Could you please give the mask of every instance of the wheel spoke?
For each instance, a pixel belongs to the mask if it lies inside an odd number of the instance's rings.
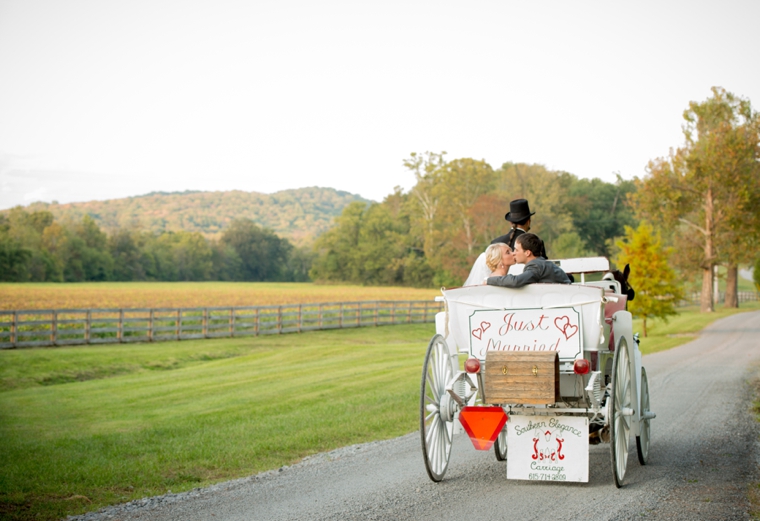
[[[428,442],[431,446],[434,444],[435,438],[440,427],[439,426],[441,422],[437,414],[434,416],[430,425],[429,431],[427,436]]]
[[[648,455],[650,443],[650,437],[651,431],[650,420],[641,420],[639,428],[640,433],[636,440],[638,457],[640,464],[645,465],[648,460]],[[650,409],[650,405],[647,374],[646,376],[646,370],[642,368],[640,387],[640,392],[641,398],[640,403],[641,415],[642,417],[649,413]]]

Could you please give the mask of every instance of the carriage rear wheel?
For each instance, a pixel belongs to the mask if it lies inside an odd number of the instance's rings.
[[[638,458],[641,465],[647,465],[650,443],[650,419],[643,419],[650,410],[650,403],[646,370],[642,367],[641,381],[640,386],[640,416],[643,420],[640,420],[640,435],[636,437]]]
[[[507,458],[507,427],[505,426],[501,431],[498,436],[494,443],[494,451],[497,461],[505,461]]]
[[[431,480],[435,482],[441,481],[447,469],[451,451],[453,434],[453,422],[456,411],[456,404],[445,390],[445,386],[453,377],[456,369],[454,365],[456,358],[451,356],[445,341],[441,335],[436,334],[432,339],[428,347],[424,363],[421,384],[420,413],[420,429],[422,450],[427,472]]]
[[[627,466],[628,452],[631,425],[632,421],[632,409],[631,374],[627,341],[622,338],[616,348],[613,362],[611,386],[613,391],[610,397],[609,419],[612,468],[616,487],[620,488],[623,484]]]

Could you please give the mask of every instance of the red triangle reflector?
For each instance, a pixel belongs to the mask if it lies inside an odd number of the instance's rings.
[[[507,416],[502,408],[497,406],[466,406],[460,411],[459,416],[460,421],[477,450],[489,450],[492,446],[507,421]]]

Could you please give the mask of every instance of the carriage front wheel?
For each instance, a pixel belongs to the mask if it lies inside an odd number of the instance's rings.
[[[454,365],[456,358],[451,356],[445,341],[441,335],[437,334],[432,338],[428,347],[423,367],[421,386],[420,411],[420,429],[422,450],[427,472],[432,481],[437,482],[442,480],[447,468],[450,456],[453,438],[453,422],[456,409],[456,404],[445,390],[445,386],[453,377],[456,369]]]
[[[629,442],[633,411],[632,406],[631,375],[630,362],[628,348],[625,338],[622,338],[616,348],[613,362],[611,386],[612,392],[610,398],[609,417],[611,456],[612,468],[616,487],[620,488],[623,484],[627,466]]]
[[[651,429],[650,422],[651,420],[646,417],[650,410],[650,403],[646,370],[642,367],[641,381],[639,386],[640,392],[640,412],[641,416],[640,425],[640,435],[636,437],[638,458],[641,465],[647,465],[650,443],[650,435]]]

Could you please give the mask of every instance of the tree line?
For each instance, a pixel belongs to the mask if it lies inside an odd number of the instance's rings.
[[[625,227],[637,225],[637,220],[627,199],[636,189],[635,183],[618,177],[616,182],[610,183],[597,179],[580,179],[567,172],[549,170],[539,164],[506,163],[496,170],[484,161],[466,158],[447,161],[444,153],[411,154],[404,164],[417,179],[415,186],[406,193],[398,188],[380,203],[350,203],[335,221],[334,226],[316,239],[315,258],[311,273],[314,280],[366,284],[426,286],[458,286],[465,279],[475,259],[491,241],[509,230],[509,224],[504,218],[511,199],[526,198],[535,214],[530,229],[544,240],[550,258],[567,258],[593,255],[612,256],[616,250],[615,239],[625,234]]]
[[[234,220],[224,231],[218,240],[208,240],[198,232],[181,231],[160,233],[123,228],[107,235],[88,214],[78,220],[56,221],[51,212],[44,210],[27,211],[19,206],[0,216],[0,280],[15,282],[35,281],[68,282],[91,281],[197,281],[212,280],[235,281],[307,281],[312,255],[308,249],[295,247],[288,241],[246,219]]]
[[[511,199],[527,198],[533,211],[532,230],[545,241],[550,259],[595,255],[608,256],[621,267],[631,262],[634,280],[643,290],[633,306],[640,316],[667,316],[687,285],[701,289],[701,310],[708,313],[714,309],[713,288],[718,265],[726,268],[726,306],[737,307],[738,267],[755,265],[755,282],[760,285],[760,119],[748,100],[714,86],[711,97],[701,102],[690,102],[683,115],[684,144],[665,157],[651,160],[643,177],[609,183],[596,179],[581,179],[567,172],[551,171],[540,165],[506,163],[496,170],[484,161],[467,158],[447,161],[444,153],[413,154],[403,163],[415,177],[416,185],[406,193],[398,189],[381,203],[348,205],[333,227],[316,240],[316,257],[310,274],[317,280],[361,283],[436,286],[460,285],[476,257],[492,240],[509,230],[503,216]]]
[[[512,199],[527,198],[534,214],[531,230],[544,239],[550,259],[596,255],[609,257],[617,265],[631,264],[639,315],[666,316],[687,284],[702,288],[701,310],[713,311],[713,285],[717,265],[726,267],[727,306],[737,306],[737,268],[755,264],[755,281],[760,284],[760,119],[747,100],[716,86],[709,100],[690,103],[684,113],[684,143],[667,156],[651,160],[643,177],[625,181],[618,175],[615,182],[580,178],[568,172],[550,170],[541,165],[508,162],[495,169],[485,161],[469,158],[447,159],[445,152],[412,153],[403,163],[416,182],[408,192],[398,187],[381,202],[351,201],[311,246],[296,247],[270,230],[240,218],[225,227],[217,241],[190,231],[162,232],[119,228],[106,235],[90,216],[56,221],[50,211],[16,208],[0,215],[0,281],[153,280],[214,280],[301,281],[430,287],[461,285],[478,254],[495,238],[509,231],[504,216]]]

